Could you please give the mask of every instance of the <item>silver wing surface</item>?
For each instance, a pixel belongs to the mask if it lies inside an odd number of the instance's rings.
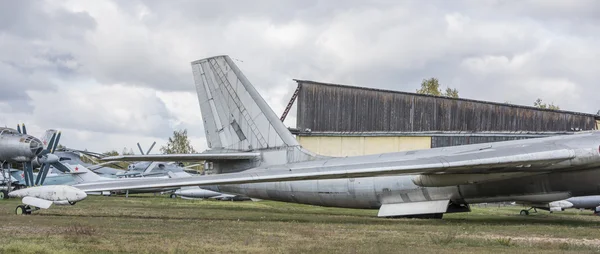
[[[214,185],[237,184],[268,182],[365,177],[391,175],[424,174],[458,174],[516,172],[537,172],[541,173],[562,170],[582,169],[589,166],[591,160],[597,166],[599,156],[597,151],[593,152],[585,151],[582,156],[577,150],[554,144],[550,145],[543,145],[537,146],[509,146],[485,149],[478,149],[474,151],[463,151],[451,154],[421,157],[386,154],[375,156],[340,158],[274,166],[249,170],[241,173],[237,173],[169,179],[145,179],[132,182],[120,181],[112,183],[82,184],[73,186],[85,191],[102,191],[132,189]]]
[[[238,152],[234,153],[211,153],[189,154],[168,154],[146,155],[134,155],[114,156],[102,158],[101,160],[106,161],[177,161],[181,162],[188,161],[199,161],[210,160],[214,161],[227,160],[249,160],[257,158],[261,156],[261,153],[251,152]]]

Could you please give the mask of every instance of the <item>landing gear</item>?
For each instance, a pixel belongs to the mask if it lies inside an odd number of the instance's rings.
[[[170,194],[170,198],[177,198],[177,195],[175,194]]]
[[[4,190],[0,190],[0,200],[3,199],[7,199],[9,198],[8,193],[8,191]]]
[[[15,212],[16,215],[30,215],[32,212],[33,211],[38,209],[32,209],[30,206],[26,205],[20,205],[16,207]]]
[[[524,216],[528,216],[530,214],[530,210],[534,209],[533,210],[533,213],[537,213],[537,209],[535,207],[531,207],[531,208],[525,210],[525,209],[520,211],[520,215]]]
[[[75,205],[76,203],[77,202],[69,201],[70,206],[71,205]]]

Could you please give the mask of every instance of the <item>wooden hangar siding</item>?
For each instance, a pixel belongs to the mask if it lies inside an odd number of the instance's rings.
[[[427,132],[431,131],[496,132],[567,132],[575,129],[586,130],[596,129],[596,120],[594,115],[571,112],[550,110],[544,110],[528,107],[463,99],[457,99],[400,92],[329,84],[297,80],[302,87],[298,97],[297,128],[301,130],[309,129],[314,132]]]
[[[398,151],[519,139],[571,133],[575,130],[587,130],[598,129],[599,116],[573,112],[539,109],[530,107],[463,99],[457,99],[409,93],[340,85],[301,80],[296,80],[301,87],[298,97],[297,106],[297,125],[299,142],[308,149],[323,155],[346,156]]]

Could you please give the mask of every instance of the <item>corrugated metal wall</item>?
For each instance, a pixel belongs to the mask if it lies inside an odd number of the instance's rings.
[[[515,132],[519,131],[542,132],[562,132],[574,129],[591,130],[596,128],[596,120],[594,116],[580,113],[543,110],[527,107],[496,103],[488,103],[479,101],[419,95],[408,93],[325,84],[308,81],[298,81],[302,86],[298,99],[297,126],[300,130],[310,129],[317,132],[415,132],[438,131],[495,132]]]

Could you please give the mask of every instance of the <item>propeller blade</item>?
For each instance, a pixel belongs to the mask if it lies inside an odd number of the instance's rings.
[[[33,166],[31,162],[25,162],[24,173],[27,187],[28,186],[33,186],[34,182],[33,170]]]
[[[45,163],[41,165],[40,170],[37,175],[37,177],[35,177],[35,186],[39,185],[45,165],[48,165]]]
[[[23,133],[21,134],[27,134],[27,132],[25,124],[23,122],[22,127],[22,129]]]
[[[156,141],[153,142],[153,143],[146,153],[146,155],[149,154],[150,154],[150,153],[155,145],[156,145]]]
[[[43,185],[45,181],[47,175],[50,170],[50,164],[46,163],[42,168],[42,172],[39,173],[38,176],[41,175],[42,175],[41,182],[40,181],[39,185]],[[36,184],[37,186],[37,181]]]
[[[54,162],[56,163],[52,163],[51,165],[58,170],[64,173],[70,172],[70,169],[65,166],[62,163],[58,162]]]
[[[24,163],[23,168],[23,176],[25,181],[25,185],[28,186],[30,186],[29,181],[29,175],[27,169],[27,163]]]
[[[55,153],[54,152],[56,149],[58,147],[61,136],[61,132],[58,132],[58,135],[57,135],[52,148],[51,153]]]
[[[141,154],[141,155],[145,155],[141,147],[139,141],[137,144],[139,150]]]
[[[48,142],[48,143],[46,147],[46,153],[50,153],[52,150],[53,145],[55,142],[57,135],[58,134],[54,133]]]
[[[21,127],[21,126],[19,123],[17,126],[17,130],[19,134],[22,134]]]

